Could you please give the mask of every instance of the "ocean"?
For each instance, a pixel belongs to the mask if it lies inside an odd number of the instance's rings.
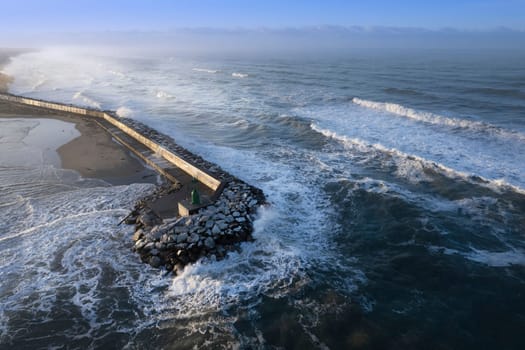
[[[50,162],[39,161],[29,164],[1,164],[0,236],[0,348],[66,348],[186,349],[205,348],[368,349],[524,349],[525,341],[525,52],[509,51],[358,50],[351,52],[285,56],[179,56],[175,53],[142,55],[111,54],[50,49],[18,55],[2,70],[15,78],[10,93],[117,111],[120,116],[137,119],[172,137],[176,142],[264,191],[271,205],[258,211],[253,242],[245,243],[225,260],[197,262],[175,278],[140,262],[131,249],[132,229],[115,226],[136,199],[152,190],[150,183],[114,187],[98,180],[85,179]],[[2,127],[3,137],[31,131],[19,125],[15,132]]]

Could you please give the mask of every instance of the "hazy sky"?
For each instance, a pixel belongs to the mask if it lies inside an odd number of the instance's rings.
[[[152,41],[158,44],[168,41],[207,47],[215,45],[237,47],[253,45],[255,39],[268,45],[283,49],[291,46],[318,47],[461,47],[465,46],[482,47],[525,47],[525,0],[281,0],[0,0],[0,46],[29,46],[65,44],[107,44],[141,42],[145,45]]]
[[[502,26],[521,30],[525,30],[525,0],[349,0],[0,0],[0,30],[5,31],[60,31],[111,30],[164,30],[183,27],[243,27],[247,28],[266,27],[295,27],[317,25],[418,27],[435,29],[445,27],[452,27],[460,29],[487,29]]]

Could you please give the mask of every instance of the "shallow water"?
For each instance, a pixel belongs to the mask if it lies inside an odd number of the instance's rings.
[[[335,57],[290,58],[146,57],[115,57],[59,51],[45,51],[18,56],[3,70],[16,78],[11,92],[118,111],[123,116],[135,118],[173,137],[178,143],[264,190],[273,206],[258,213],[254,241],[221,262],[202,261],[188,268],[177,279],[142,265],[130,250],[129,229],[114,230],[112,226],[133,200],[150,189],[148,185],[105,187],[60,170],[61,195],[34,195],[4,179],[14,197],[0,209],[14,220],[0,235],[0,249],[4,252],[0,271],[10,283],[2,285],[1,343],[30,348],[66,344],[95,348],[110,344],[130,348],[206,348],[211,346],[254,348],[523,348],[525,320],[525,179],[525,56],[515,53],[370,51],[350,53]],[[27,172],[29,184],[38,170]],[[18,172],[12,165],[4,171]]]

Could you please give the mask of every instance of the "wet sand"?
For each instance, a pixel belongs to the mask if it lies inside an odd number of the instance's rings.
[[[25,106],[9,102],[0,101],[0,118],[24,118],[57,119],[75,124],[80,136],[63,145],[56,150],[61,159],[61,168],[74,170],[87,178],[99,178],[115,185],[143,182],[156,183],[157,173],[147,167],[126,148],[112,139],[110,135],[98,125],[95,121],[85,117]],[[53,138],[52,133],[48,137]]]

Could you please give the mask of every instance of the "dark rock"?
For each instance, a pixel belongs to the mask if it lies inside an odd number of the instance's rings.
[[[153,227],[156,225],[160,224],[162,221],[153,211],[149,211],[142,214],[138,217],[137,222],[141,224],[146,227]]]
[[[152,267],[157,268],[161,266],[162,262],[162,260],[157,256],[151,256],[149,259],[149,263]]]
[[[188,238],[188,234],[184,232],[185,233],[182,233],[178,235],[177,236],[176,241],[177,243],[181,243],[186,242]]]
[[[125,225],[126,224],[127,225],[131,225],[136,224],[137,220],[137,216],[130,216],[128,217],[124,220]]]
[[[204,244],[206,248],[211,249],[215,248],[215,242],[213,238],[209,237],[205,239]]]
[[[192,235],[188,237],[187,242],[190,243],[195,243],[199,241],[200,240],[200,236],[196,234],[192,234]]]

